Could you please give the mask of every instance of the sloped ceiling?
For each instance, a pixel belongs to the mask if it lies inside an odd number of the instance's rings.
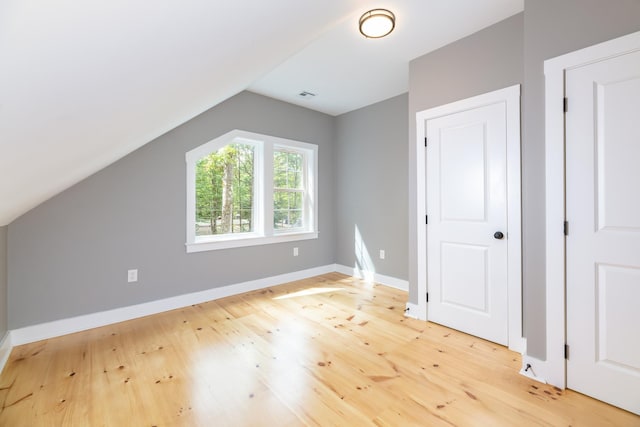
[[[404,0],[375,2],[368,0],[159,0],[95,0],[91,1],[5,0],[0,5],[0,226],[5,225],[35,206],[173,128],[243,90],[248,89],[334,115],[406,92],[408,85],[408,61],[523,10],[523,0]],[[356,19],[366,10],[382,6],[396,11],[399,26],[392,36],[374,43],[359,36]],[[309,102],[297,96],[301,90],[317,91],[319,95]]]

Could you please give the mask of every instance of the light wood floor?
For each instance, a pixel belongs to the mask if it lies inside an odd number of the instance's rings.
[[[518,374],[521,362],[519,355],[497,345],[436,325],[403,317],[406,293],[383,286],[373,286],[339,274],[327,275],[275,287],[15,348],[0,378],[0,426],[347,426],[373,425],[386,426],[640,426],[639,417],[571,391],[562,391],[530,380]]]

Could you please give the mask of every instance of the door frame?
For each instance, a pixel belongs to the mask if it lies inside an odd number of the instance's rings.
[[[417,305],[411,303],[407,304],[411,316],[426,321],[428,317],[428,305],[426,301],[427,289],[427,227],[425,218],[427,214],[426,199],[426,121],[446,115],[473,109],[502,102],[506,104],[507,152],[507,239],[508,273],[507,277],[508,299],[508,336],[510,349],[522,353],[525,349],[525,342],[522,335],[522,276],[521,179],[520,134],[520,84],[422,111],[416,113],[416,195],[417,241],[417,284],[419,300]]]
[[[545,233],[546,265],[546,362],[537,362],[543,366],[537,368],[547,382],[561,388],[566,388],[566,368],[565,351],[566,329],[566,252],[564,231],[566,190],[565,185],[565,121],[563,100],[565,96],[565,71],[577,68],[617,56],[640,51],[640,31],[544,61],[545,87],[545,169],[546,179],[545,183],[546,227]]]

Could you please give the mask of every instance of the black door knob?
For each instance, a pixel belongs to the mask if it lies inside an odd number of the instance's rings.
[[[504,238],[504,234],[502,232],[498,231],[494,233],[494,237],[495,239],[499,239],[499,240]]]

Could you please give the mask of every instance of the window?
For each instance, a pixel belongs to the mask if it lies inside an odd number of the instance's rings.
[[[317,145],[236,130],[224,135],[186,153],[187,171],[187,252],[193,252],[317,238]]]
[[[241,233],[253,231],[254,146],[250,144],[241,144],[231,143],[199,159],[196,163],[195,179],[196,215],[195,232],[197,236]]]
[[[277,149],[274,153],[274,229],[278,231],[285,230],[293,230],[303,228],[303,203],[305,196],[303,168],[304,164],[304,155],[300,152]]]

